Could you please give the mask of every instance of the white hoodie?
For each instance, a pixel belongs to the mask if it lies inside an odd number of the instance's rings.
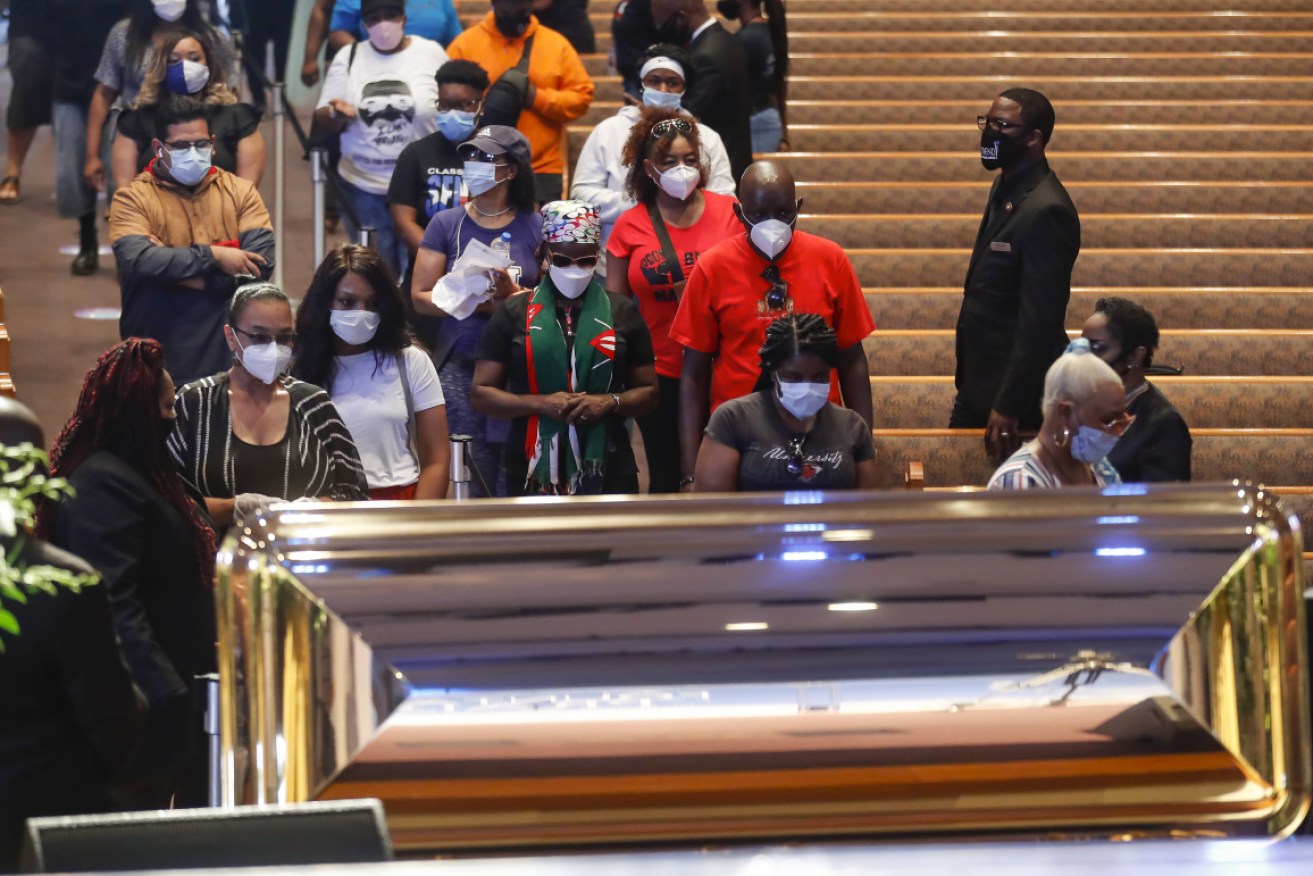
[[[590,203],[598,208],[602,222],[602,249],[604,253],[613,226],[621,214],[636,205],[624,192],[628,169],[622,164],[623,149],[632,128],[641,117],[641,108],[625,105],[615,115],[602,121],[594,127],[579,156],[571,183],[570,197]],[[708,174],[706,190],[734,197],[736,193],[728,157],[721,137],[705,123],[699,122],[698,127],[701,146],[701,160]]]

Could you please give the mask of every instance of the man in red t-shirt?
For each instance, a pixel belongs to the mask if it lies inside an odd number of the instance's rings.
[[[872,424],[869,372],[861,341],[875,329],[855,272],[840,246],[824,238],[793,230],[801,205],[792,175],[782,164],[765,160],[751,165],[740,181],[741,204],[735,210],[748,231],[725,240],[700,255],[687,283],[669,336],[686,347],[680,389],[681,489],[690,486],[703,431],[711,411],[724,402],[751,393],[760,374],[759,353],[769,323],[791,312],[820,314],[836,332],[841,350],[837,380],[832,380],[831,401],[844,404]]]

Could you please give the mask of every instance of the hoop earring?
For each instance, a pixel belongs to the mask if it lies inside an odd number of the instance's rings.
[[[1066,448],[1070,442],[1071,434],[1069,429],[1064,425],[1062,428],[1062,436],[1060,440],[1055,432],[1054,437],[1054,441],[1057,447],[1062,448]]]

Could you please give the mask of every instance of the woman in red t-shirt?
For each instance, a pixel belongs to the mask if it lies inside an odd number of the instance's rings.
[[[629,170],[626,191],[638,203],[617,220],[608,244],[607,289],[614,293],[634,297],[653,339],[660,401],[655,412],[637,419],[645,446],[651,494],[679,492],[680,462],[678,423],[679,378],[682,370],[683,347],[668,335],[686,280],[701,253],[725,239],[745,231],[733,212],[734,198],[703,190],[707,180],[700,158],[700,142],[697,122],[677,111],[649,107],[631,130],[622,158]]]

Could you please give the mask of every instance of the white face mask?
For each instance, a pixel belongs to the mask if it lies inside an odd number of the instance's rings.
[[[751,226],[749,234],[750,238],[755,247],[769,258],[774,259],[789,246],[792,238],[793,230],[789,224],[776,219],[768,219]]]
[[[476,197],[490,190],[505,180],[500,181],[496,179],[497,166],[488,162],[466,161],[463,165],[463,178],[467,189],[472,197]]]
[[[368,38],[371,45],[376,49],[383,52],[390,52],[397,48],[404,36],[404,23],[399,20],[382,20],[367,29]]]
[[[667,195],[680,201],[686,200],[697,188],[701,180],[701,172],[697,167],[682,165],[667,170],[661,173],[657,181],[659,186]]]
[[[642,99],[645,106],[649,107],[676,110],[681,109],[682,94],[678,93],[658,91],[654,89],[644,87],[642,91]]]
[[[185,11],[186,5],[186,0],[151,0],[156,16],[167,22],[175,22],[179,20]]]
[[[355,346],[366,344],[374,338],[379,327],[381,318],[377,312],[365,310],[335,310],[330,312],[330,325],[334,333],[345,343]]]
[[[576,299],[580,297],[588,286],[595,272],[591,269],[585,269],[573,265],[569,267],[560,268],[552,264],[549,268],[549,274],[554,285],[561,294],[570,299]]]
[[[818,413],[828,400],[830,388],[829,383],[799,382],[784,382],[776,378],[777,396],[786,410],[799,420],[804,420]]]
[[[168,149],[161,150],[168,153],[169,161],[167,171],[174,180],[184,186],[194,186],[200,183],[210,171],[212,164],[212,150],[201,150],[191,147],[182,150]]]
[[[271,385],[288,370],[292,356],[292,348],[271,342],[243,347],[239,339],[237,343],[241,353],[239,360],[243,368],[254,377],[267,385]]]

